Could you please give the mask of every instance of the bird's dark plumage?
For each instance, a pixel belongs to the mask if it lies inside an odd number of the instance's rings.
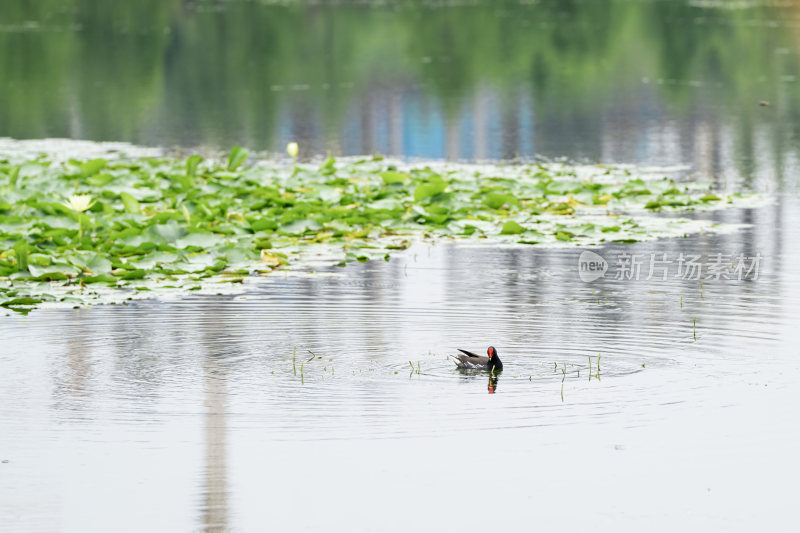
[[[497,351],[494,347],[490,346],[487,350],[487,356],[480,356],[476,354],[459,348],[460,354],[453,356],[456,366],[463,369],[487,370],[492,371],[502,371],[503,365],[498,356]]]

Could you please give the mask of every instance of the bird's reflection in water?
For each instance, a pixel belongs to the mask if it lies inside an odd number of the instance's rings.
[[[493,374],[489,376],[488,387],[488,394],[492,394],[496,393],[498,385],[498,376],[497,374]]]
[[[470,382],[475,380],[480,379],[481,375],[485,375],[485,372],[473,370],[474,369],[465,369],[459,368],[456,370]],[[497,392],[499,378],[501,371],[496,371],[489,374],[488,389],[488,393],[493,394]]]

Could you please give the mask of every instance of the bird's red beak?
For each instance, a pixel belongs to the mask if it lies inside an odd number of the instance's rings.
[[[494,350],[491,348],[489,348],[488,353],[490,359],[491,359],[494,353]]]

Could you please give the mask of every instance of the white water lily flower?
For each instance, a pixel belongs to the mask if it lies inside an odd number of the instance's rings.
[[[90,195],[79,195],[78,194],[70,196],[69,201],[62,204],[69,209],[79,213],[81,213],[91,208],[94,203]]]
[[[287,144],[286,149],[288,155],[294,159],[296,159],[299,151],[299,147],[297,142],[291,142]]]

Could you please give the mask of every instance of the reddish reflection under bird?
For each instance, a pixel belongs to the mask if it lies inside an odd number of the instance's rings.
[[[488,387],[488,392],[489,394],[493,394],[496,392],[498,383],[498,378],[495,376],[493,376],[489,378]]]

